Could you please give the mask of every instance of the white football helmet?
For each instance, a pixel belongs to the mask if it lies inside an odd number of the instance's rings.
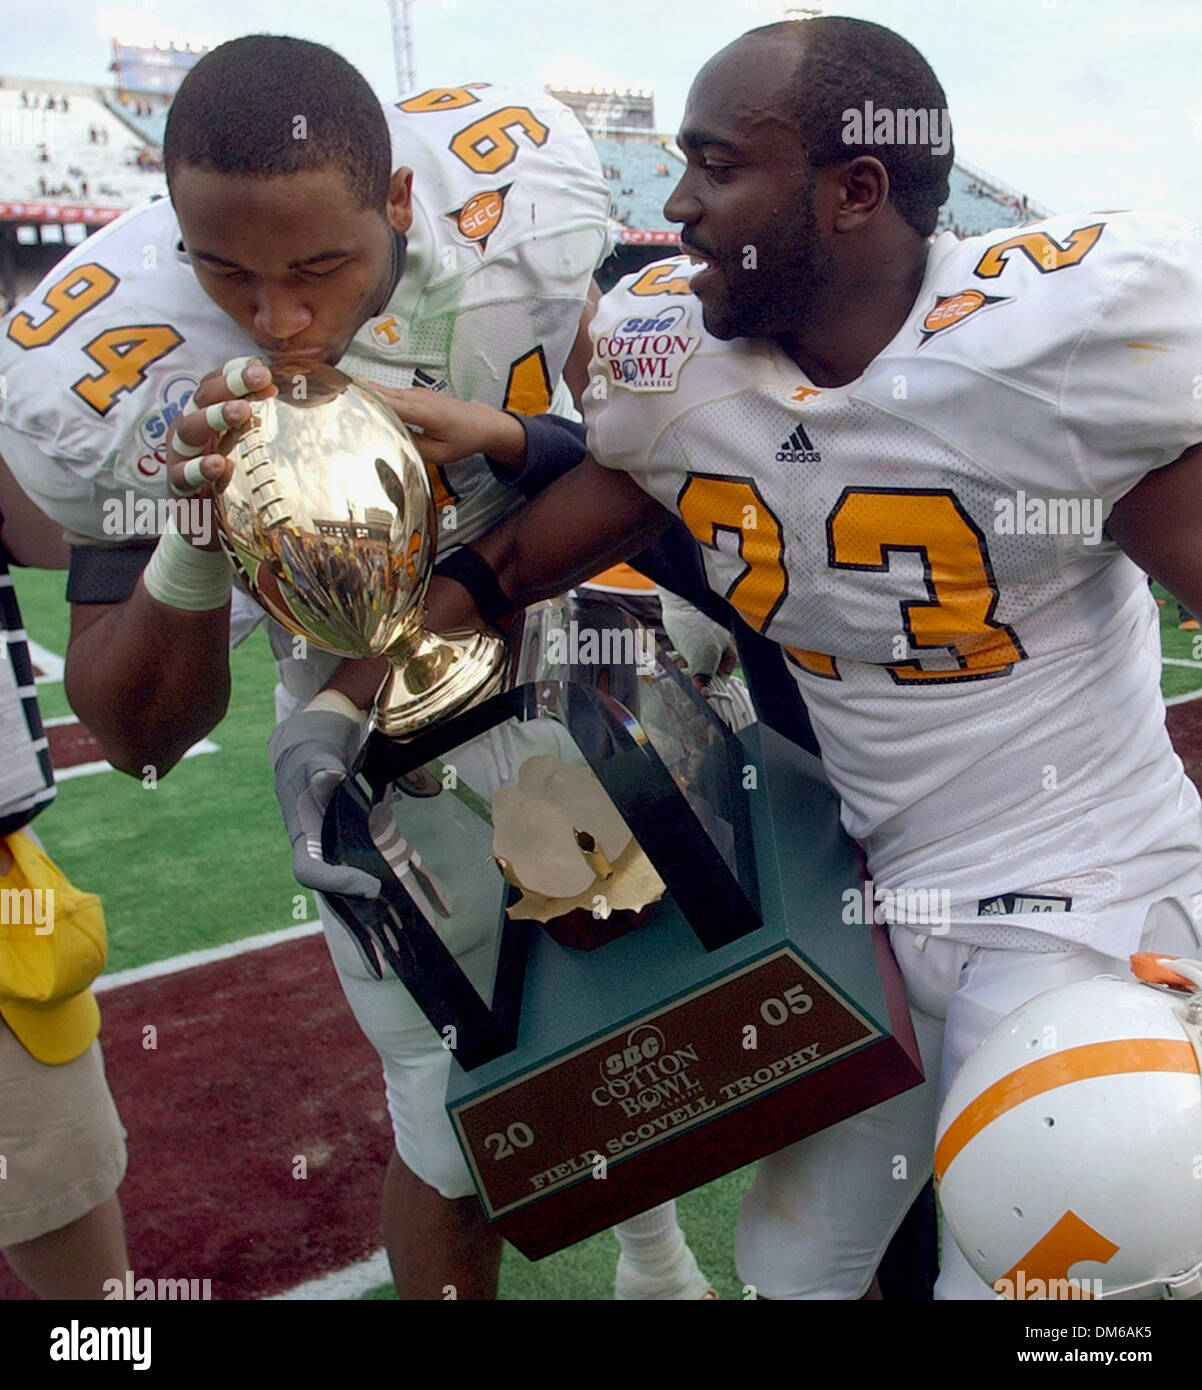
[[[1131,959],[1140,984],[1106,976],[1049,990],[1015,1010],[976,1048],[954,1080],[939,1117],[935,1163],[939,1197],[949,1228],[972,1267],[1004,1298],[1187,1298],[1202,1295],[1202,963],[1146,954]]]

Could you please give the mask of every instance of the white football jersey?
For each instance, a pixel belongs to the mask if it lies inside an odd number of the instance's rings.
[[[1196,230],[1168,217],[1127,214],[1069,217],[962,241],[947,233],[932,245],[923,287],[904,326],[855,382],[819,388],[771,341],[707,336],[684,259],[649,266],[607,295],[594,322],[593,385],[585,401],[591,451],[605,465],[624,470],[687,523],[702,544],[709,580],[752,625],[787,648],[851,834],[861,842],[886,915],[897,922],[931,904],[932,920],[988,944],[1033,931],[1120,955],[1134,949],[1149,902],[1202,887],[1202,822],[1198,795],[1168,743],[1161,698],[1157,612],[1142,574],[1102,532],[1109,509],[1147,473],[1202,440],[1202,243]]]
[[[414,215],[403,273],[384,311],[363,325],[340,365],[347,371],[391,387],[423,386],[525,413],[545,411],[555,396],[595,268],[609,251],[608,195],[592,145],[571,112],[545,95],[530,96],[497,85],[420,92],[387,109],[396,166],[413,168]],[[202,376],[232,357],[257,351],[252,341],[202,292],[183,249],[173,211],[165,199],[122,216],[67,256],[5,320],[0,335],[0,452],[31,496],[81,541],[117,541],[144,532],[126,494],[166,496],[165,436]],[[495,479],[481,456],[431,473],[446,542],[467,543],[522,498]],[[560,391],[555,404],[570,413],[570,399]]]

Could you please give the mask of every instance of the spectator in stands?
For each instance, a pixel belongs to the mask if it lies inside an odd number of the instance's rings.
[[[38,182],[39,194],[44,197],[48,195],[48,186],[44,175],[39,175]]]
[[[56,104],[54,95],[50,94],[47,98],[45,110],[52,111],[56,110]]]
[[[43,142],[37,145],[39,163],[40,162],[45,163],[49,162],[49,157],[47,147]]]
[[[86,178],[81,180],[80,185],[80,194],[81,198],[86,199],[88,198],[89,194],[88,184]]]

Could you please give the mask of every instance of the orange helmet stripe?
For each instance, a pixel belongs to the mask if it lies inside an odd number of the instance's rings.
[[[935,1155],[936,1182],[940,1180],[955,1157],[978,1133],[1000,1115],[1032,1097],[1073,1082],[1094,1077],[1148,1071],[1199,1073],[1198,1057],[1189,1042],[1160,1039],[1125,1039],[1084,1045],[1041,1058],[1000,1079],[977,1096],[954,1120],[939,1142]]]

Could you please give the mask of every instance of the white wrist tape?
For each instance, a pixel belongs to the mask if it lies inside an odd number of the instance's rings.
[[[201,550],[190,543],[179,533],[172,518],[143,573],[143,582],[148,592],[159,602],[177,609],[196,612],[208,611],[223,607],[229,603],[232,589],[232,569],[223,552]]]
[[[362,710],[346,695],[333,689],[326,689],[319,692],[305,707],[305,712],[321,711],[340,714],[361,723],[366,717],[366,711]]]

